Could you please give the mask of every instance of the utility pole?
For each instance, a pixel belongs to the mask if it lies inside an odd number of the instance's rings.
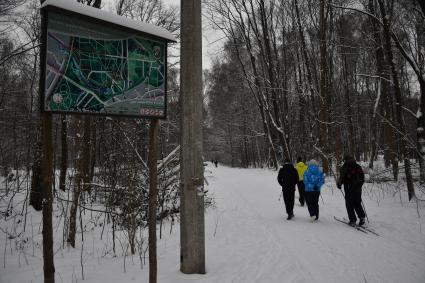
[[[181,167],[180,225],[181,251],[181,263],[180,268],[181,272],[189,274],[205,274],[205,240],[204,217],[204,191],[203,187],[204,179],[203,175],[204,171],[202,155],[203,151],[202,124],[202,52],[201,21],[201,0],[181,0],[181,99],[181,155],[180,159]]]

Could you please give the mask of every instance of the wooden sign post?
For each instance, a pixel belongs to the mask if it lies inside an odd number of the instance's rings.
[[[52,113],[62,114],[91,115],[145,118],[151,118],[149,148],[149,177],[150,181],[149,220],[149,248],[150,282],[156,282],[156,213],[157,191],[157,140],[159,119],[166,119],[167,103],[167,44],[176,40],[170,32],[163,28],[124,17],[69,0],[41,0],[42,28],[42,40],[40,56],[40,107],[42,118],[42,166],[43,214],[43,249],[45,282],[54,282],[52,211],[52,176],[53,172],[52,157]]]

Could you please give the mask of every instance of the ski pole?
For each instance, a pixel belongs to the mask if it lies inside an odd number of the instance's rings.
[[[361,200],[361,204],[365,214],[366,218],[368,222],[369,223],[370,223],[367,212],[366,211],[365,206],[363,200]]]
[[[339,189],[342,194],[345,200],[345,195],[343,191],[341,190],[343,189]]]

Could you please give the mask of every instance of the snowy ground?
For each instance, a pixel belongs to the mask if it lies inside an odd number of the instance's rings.
[[[394,282],[425,283],[425,278],[425,204],[407,203],[404,189],[400,194],[396,184],[367,184],[364,190],[364,201],[371,225],[381,236],[365,234],[334,220],[333,216],[346,217],[346,213],[343,198],[332,179],[327,179],[320,202],[320,221],[311,224],[306,207],[295,206],[295,219],[287,221],[279,187],[276,180],[277,172],[258,169],[232,169],[220,166],[216,168],[208,166],[205,173],[209,181],[208,194],[214,195],[215,207],[206,211],[206,261],[207,275],[185,275],[179,272],[179,225],[173,225],[173,232],[169,234],[170,226],[166,227],[162,238],[158,244],[158,282],[167,283],[200,282],[204,283],[229,282],[241,283],[258,282],[264,283],[285,282]],[[61,248],[62,236],[61,217],[57,216],[55,227],[55,252],[56,282],[144,282],[148,282],[148,265],[141,266],[139,256],[123,256],[125,247],[117,243],[117,257],[111,255],[111,237],[109,227],[105,228],[101,239],[102,227],[87,224],[88,232],[84,233],[84,249],[81,253],[81,234],[77,235],[77,249]],[[27,220],[26,236],[8,240],[4,233],[0,233],[0,283],[43,282],[41,239],[41,214],[31,210]],[[11,222],[1,222],[2,230],[11,230]],[[84,281],[81,272],[81,256],[84,264]]]

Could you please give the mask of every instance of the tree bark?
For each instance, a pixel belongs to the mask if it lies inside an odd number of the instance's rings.
[[[382,17],[384,34],[384,45],[386,50],[388,63],[389,63],[392,75],[396,105],[396,119],[398,127],[400,132],[399,136],[400,144],[400,151],[403,156],[404,160],[406,178],[408,193],[408,197],[410,201],[415,195],[415,194],[411,171],[409,155],[406,148],[406,143],[405,139],[406,131],[403,117],[402,112],[403,103],[399,80],[397,70],[395,65],[394,58],[391,45],[391,41],[390,24],[387,15],[383,0],[378,0],[379,5]]]
[[[42,211],[42,187],[41,183],[42,181],[41,174],[42,168],[41,170],[42,156],[42,146],[41,137],[38,137],[38,139],[34,153],[34,158],[33,163],[31,167],[32,174],[31,179],[31,186],[29,206],[30,204],[37,211]],[[42,130],[42,121],[39,122],[40,128],[40,133]]]
[[[355,143],[356,145],[354,130],[352,115],[352,110],[351,106],[353,101],[350,101],[350,88],[349,73],[347,61],[347,57],[344,51],[344,47],[346,46],[344,38],[345,38],[344,29],[343,25],[341,20],[341,42],[342,44],[341,51],[343,66],[343,70],[344,86],[345,90],[344,94],[345,102],[345,106],[347,110],[347,116],[346,120],[348,124],[348,146],[349,144],[348,153],[354,156],[355,152]]]
[[[320,29],[319,33],[320,41],[320,93],[321,99],[320,120],[320,127],[319,140],[321,149],[326,156],[328,149],[327,145],[328,141],[327,137],[328,133],[328,126],[327,128],[329,106],[327,96],[328,96],[327,79],[326,39],[326,29],[325,6],[325,0],[320,0]],[[324,173],[329,173],[329,165],[328,160],[325,155],[322,158],[322,164]]]
[[[416,130],[417,144],[419,154],[420,166],[420,182],[423,183],[425,182],[425,122],[425,70],[423,70],[422,73],[418,74],[417,75],[420,87],[420,94],[419,107],[417,115],[417,126]],[[417,25],[418,46],[419,52],[417,53],[422,54],[422,64],[425,64],[425,58],[423,58],[425,54],[425,18],[422,18],[418,19],[419,23]],[[425,17],[425,1],[420,1],[420,2],[424,16]]]
[[[264,52],[262,57],[265,61],[266,70],[269,79],[272,97],[271,97],[273,108],[274,119],[276,123],[277,128],[277,134],[285,157],[291,160],[292,159],[292,155],[290,147],[289,136],[287,132],[285,120],[283,113],[281,115],[281,110],[278,103],[279,97],[276,83],[277,81],[277,75],[275,71],[276,69],[272,55],[272,51],[270,41],[269,27],[268,27],[266,11],[264,0],[260,0],[259,5],[260,19],[264,48],[259,48]]]
[[[84,122],[83,126],[84,128],[84,132],[82,140],[80,140],[82,143],[82,156],[81,166],[78,170],[82,170],[81,173],[83,180],[83,188],[82,186],[83,191],[90,191],[91,175],[91,159],[92,153],[91,155],[92,147],[92,133],[91,129],[93,125],[92,120],[90,116],[86,115],[84,118]]]
[[[418,3],[420,4],[423,15],[425,16],[425,1],[421,0],[417,0]]]
[[[75,248],[76,223],[77,217],[77,210],[79,205],[80,195],[83,188],[84,177],[83,172],[84,162],[83,153],[84,147],[83,143],[84,133],[83,134],[84,129],[82,120],[82,116],[76,116],[76,135],[75,139],[76,155],[76,165],[75,163],[76,171],[73,186],[73,198],[70,211],[69,225],[69,229],[67,242],[74,248]]]
[[[385,121],[383,121],[384,153],[384,159],[386,167],[392,166],[394,179],[398,180],[398,170],[397,149],[396,134],[394,129],[391,124],[395,117],[393,109],[393,100],[391,96],[389,81],[387,77],[387,68],[385,62],[385,55],[383,47],[383,43],[381,37],[382,31],[374,19],[371,22],[373,38],[375,49],[376,63],[376,67],[380,82],[381,104],[380,102],[381,108],[384,114]],[[371,14],[376,15],[374,0],[369,0],[369,4],[368,7]]]
[[[68,126],[67,124],[66,115],[61,115],[61,156],[60,167],[59,188],[60,190],[65,191],[66,183],[66,179],[68,163],[68,147],[67,136],[68,132],[67,130]]]

